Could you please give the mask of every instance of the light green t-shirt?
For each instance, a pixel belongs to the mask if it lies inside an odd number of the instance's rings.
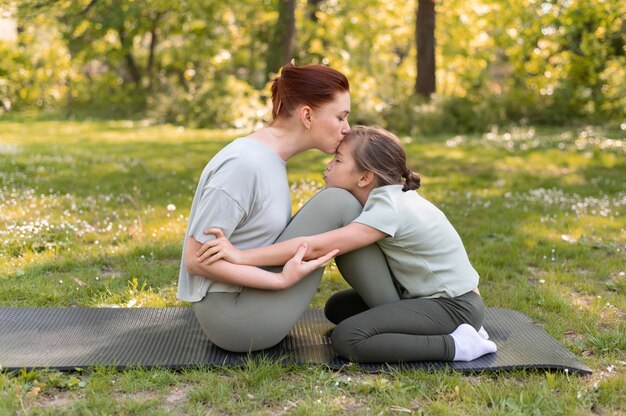
[[[353,221],[370,226],[389,235],[377,242],[386,256],[391,270],[395,278],[405,290],[402,298],[429,297],[456,297],[477,288],[479,278],[478,274],[471,264],[459,235],[444,214],[437,207],[414,191],[402,192],[402,185],[389,185],[373,189],[361,214]]]

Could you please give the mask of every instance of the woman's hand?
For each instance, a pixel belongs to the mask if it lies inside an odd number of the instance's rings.
[[[242,264],[242,251],[233,246],[225,236],[221,229],[217,228],[211,228],[204,231],[204,234],[209,235],[214,235],[216,239],[208,241],[201,246],[196,253],[199,262],[209,265],[218,260],[222,259],[234,264]]]
[[[303,258],[307,250],[307,244],[303,243],[299,247],[295,255],[284,265],[283,269],[279,274],[284,280],[284,288],[289,287],[301,280],[301,279],[320,267],[325,267],[339,252],[338,248],[321,257],[308,261],[304,261]]]

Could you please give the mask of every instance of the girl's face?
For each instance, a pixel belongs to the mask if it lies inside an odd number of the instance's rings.
[[[348,121],[348,116],[350,112],[350,97],[348,92],[342,92],[337,94],[334,100],[321,106],[313,111],[311,115],[311,127],[309,132],[313,141],[313,147],[318,149],[325,153],[331,154],[335,152],[346,134],[351,130]]]
[[[358,189],[357,185],[359,180],[363,175],[363,171],[359,170],[352,155],[352,147],[350,142],[342,142],[337,149],[333,158],[327,165],[323,177],[327,188],[340,188],[345,189],[354,194]]]

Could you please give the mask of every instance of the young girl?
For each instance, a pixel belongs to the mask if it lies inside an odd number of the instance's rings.
[[[332,334],[332,345],[342,357],[363,362],[387,362],[432,360],[449,361],[469,361],[496,350],[496,345],[479,334],[484,315],[484,305],[477,288],[479,278],[469,260],[460,237],[442,212],[416,192],[411,192],[419,187],[421,178],[406,167],[406,156],[398,137],[383,129],[359,126],[352,129],[338,148],[324,175],[327,187],[339,187],[347,190],[364,206],[361,214],[350,224],[338,229],[309,237],[301,237],[264,247],[248,250],[239,250],[230,245],[218,229],[205,230],[218,238],[208,242],[198,251],[199,261],[210,263],[221,258],[234,263],[260,266],[284,264],[304,242],[307,247],[305,258],[316,258],[333,248],[343,253],[377,242],[386,257],[393,278],[387,284],[397,286],[399,300],[372,306],[368,301],[380,284],[376,276],[365,270],[349,282],[353,288],[333,295],[327,303],[325,312],[328,318],[337,325]]]

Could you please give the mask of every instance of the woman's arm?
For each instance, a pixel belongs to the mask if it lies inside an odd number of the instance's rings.
[[[234,264],[224,261],[216,261],[211,264],[202,263],[195,254],[202,244],[191,236],[187,241],[184,255],[185,267],[188,273],[209,278],[216,281],[260,289],[277,290],[288,288],[316,269],[327,265],[337,253],[338,249],[331,251],[324,255],[309,261],[303,261],[304,254],[308,250],[305,244],[301,245],[285,265],[280,273],[271,272],[252,266]]]
[[[336,250],[340,253],[346,253],[371,244],[387,236],[387,234],[369,226],[358,223],[351,223],[341,228],[320,234],[295,238],[268,246],[245,250],[240,250],[231,245],[220,230],[214,228],[206,230],[204,234],[212,234],[216,236],[215,240],[208,241],[197,250],[198,262],[210,265],[222,259],[232,263],[244,265],[268,266],[285,264],[297,251],[302,244],[306,244],[308,248],[304,256],[305,260],[318,258],[331,249]]]

